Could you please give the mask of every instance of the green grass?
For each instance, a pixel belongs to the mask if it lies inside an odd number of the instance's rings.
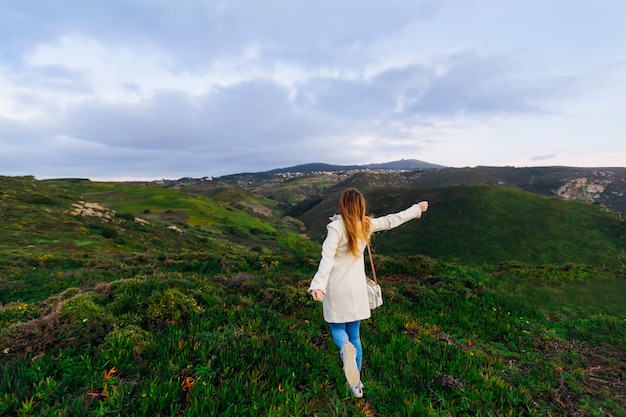
[[[583,305],[586,312],[596,314],[608,313],[620,317],[626,317],[626,305],[625,301],[626,287],[626,280],[622,274],[616,271],[597,270],[584,265],[565,265],[561,267],[545,266],[533,267],[514,264],[505,264],[496,268],[492,274],[492,285],[504,294],[517,297],[528,305],[535,306],[548,310],[554,306],[575,309]]]
[[[64,291],[61,284],[51,298],[2,308],[0,318],[16,322],[0,331],[3,371],[0,382],[0,412],[7,414],[59,415],[209,415],[482,415],[601,415],[601,410],[615,416],[625,416],[622,379],[626,370],[625,321],[616,308],[601,310],[559,299],[537,305],[498,284],[507,277],[531,288],[539,274],[534,266],[500,267],[495,278],[494,270],[445,263],[427,258],[377,258],[386,303],[363,324],[365,400],[352,400],[344,382],[336,347],[329,338],[327,325],[321,317],[321,306],[311,301],[305,292],[315,265],[245,261],[246,275],[194,273],[202,264],[190,262],[207,256],[198,253],[188,258],[144,262],[125,260],[125,267],[112,271],[116,278],[108,283],[94,275],[94,287]],[[560,273],[573,284],[578,283],[580,271],[572,269]],[[559,287],[561,283],[546,278],[543,288],[533,287],[537,293]],[[609,279],[610,271],[587,270],[602,280]]]
[[[373,240],[373,248],[381,254],[407,255],[422,254],[474,264],[486,263],[490,264],[513,260],[540,265],[551,264],[582,263],[599,266],[606,265],[624,268],[626,260],[624,241],[624,220],[596,205],[585,203],[563,201],[502,187],[481,185],[417,191],[409,189],[385,190],[373,190],[369,192],[370,208],[377,216],[397,211],[420,199],[430,200],[430,208],[421,220],[411,222],[402,227],[376,235]]]
[[[80,187],[76,187],[75,192],[80,192],[83,198],[89,201],[98,202],[118,212],[131,213],[138,217],[143,217],[147,220],[153,219],[158,220],[172,218],[178,222],[185,223],[192,227],[200,227],[209,228],[222,225],[227,218],[230,225],[248,228],[254,227],[271,231],[274,230],[269,225],[230,206],[221,203],[217,200],[187,193],[173,189],[109,182],[83,182]],[[176,217],[176,212],[182,213]]]
[[[104,183],[70,179],[38,181],[30,177],[0,177],[0,207],[4,221],[0,225],[3,238],[0,242],[0,254],[50,254],[59,252],[88,254],[97,253],[126,253],[191,251],[229,248],[233,251],[246,252],[252,250],[261,253],[267,250],[292,249],[299,252],[311,246],[311,242],[301,235],[297,225],[282,220],[279,209],[262,206],[269,200],[250,196],[244,201],[226,201],[157,186],[134,183]],[[109,218],[77,216],[70,213],[81,200],[105,206]],[[143,219],[149,223],[139,223],[135,218]],[[173,225],[182,231],[172,230]]]
[[[0,416],[117,415],[144,416],[311,416],[356,415],[440,416],[459,415],[490,416],[625,416],[626,330],[623,223],[596,205],[563,202],[500,187],[480,186],[419,190],[389,187],[365,189],[372,211],[384,215],[425,197],[432,206],[423,219],[374,237],[375,260],[386,303],[363,323],[365,400],[353,400],[346,386],[337,354],[319,305],[305,293],[318,262],[320,247],[280,219],[284,207],[249,192],[222,188],[203,195],[144,184],[93,183],[85,180],[36,181],[31,177],[1,177],[0,192],[2,215],[0,250]],[[111,220],[74,217],[68,212],[78,200],[98,202],[120,214]],[[325,210],[333,211],[333,200],[323,200],[314,209],[326,224]],[[185,230],[182,235],[165,228],[173,223]],[[151,221],[149,226],[133,222],[135,215]]]
[[[242,251],[253,249],[258,252],[280,248],[301,253],[315,249],[308,238],[301,236],[302,223],[286,217],[283,204],[244,190],[220,187],[211,191],[211,197],[198,194],[199,189],[189,186],[172,189],[162,186],[131,183],[106,183],[76,180],[37,181],[29,177],[2,177],[3,194],[0,203],[5,221],[0,226],[4,239],[0,243],[0,250],[13,253],[26,250],[44,253],[60,250],[78,252],[102,251],[109,252],[135,252],[209,249],[214,246],[237,246]],[[594,204],[562,201],[505,187],[486,185],[457,186],[420,190],[383,185],[370,175],[371,184],[364,188],[371,214],[382,215],[400,210],[421,199],[428,199],[432,205],[423,219],[375,236],[373,247],[376,253],[387,255],[411,255],[420,254],[467,263],[488,264],[513,260],[539,265],[584,264],[626,269],[626,221]],[[308,226],[308,233],[320,242],[330,215],[336,212],[336,193],[353,181],[356,177],[328,189],[330,194],[299,217]],[[72,205],[81,200],[98,203],[117,213],[112,221],[70,215]],[[150,222],[142,225],[134,221],[135,216]],[[170,229],[173,225],[184,231],[182,236]],[[279,185],[284,191],[288,181]],[[297,211],[309,206],[293,207]]]

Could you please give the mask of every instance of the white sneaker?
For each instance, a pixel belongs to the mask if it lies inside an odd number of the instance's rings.
[[[356,350],[353,344],[346,342],[342,348],[342,353],[343,365],[345,376],[348,382],[351,387],[357,387],[360,381],[360,373],[357,366],[356,359]]]
[[[364,394],[363,389],[363,385],[359,382],[360,383],[356,386],[349,386],[350,390],[351,390],[352,394],[355,398],[362,398]]]

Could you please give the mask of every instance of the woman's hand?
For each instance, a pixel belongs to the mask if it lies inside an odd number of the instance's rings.
[[[417,203],[420,208],[421,212],[426,212],[428,209],[428,202],[426,201],[422,201],[418,203]]]
[[[324,292],[321,290],[311,290],[310,293],[314,301],[322,301],[324,297]]]

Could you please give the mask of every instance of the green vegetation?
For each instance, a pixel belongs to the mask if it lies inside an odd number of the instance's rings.
[[[227,201],[167,188],[133,183],[102,183],[83,180],[58,180],[38,181],[31,177],[0,177],[0,208],[3,220],[0,224],[0,232],[4,238],[0,242],[0,251],[18,256],[37,254],[44,257],[54,257],[57,252],[83,253],[89,256],[94,253],[103,252],[122,254],[152,252],[183,252],[207,250],[224,251],[255,251],[308,248],[315,246],[301,232],[299,224],[284,220],[278,208],[268,208],[267,198]],[[96,209],[88,210],[95,203]]]
[[[566,282],[585,281],[589,289],[623,289],[626,283],[609,272],[585,267],[558,270],[559,279],[543,279],[539,269],[518,264],[502,265],[490,270],[450,264],[424,257],[404,258],[376,258],[387,302],[364,325],[366,399],[352,400],[344,382],[336,349],[330,338],[319,306],[304,293],[315,265],[282,264],[279,260],[232,259],[244,272],[204,273],[202,260],[211,256],[199,253],[189,257],[154,260],[126,260],[124,268],[113,271],[117,278],[108,283],[82,268],[88,288],[69,288],[36,302],[5,305],[0,311],[4,326],[0,333],[3,367],[0,379],[0,411],[5,415],[211,415],[568,415],[624,415],[623,379],[626,373],[624,304],[611,301],[611,291],[594,295],[604,308],[587,309],[583,300],[554,299],[539,305],[518,294],[531,291],[539,298]],[[515,281],[515,292],[503,288],[501,282]]]
[[[345,383],[338,354],[318,305],[305,293],[319,260],[319,245],[301,234],[296,221],[284,221],[285,206],[252,192],[221,187],[208,192],[150,184],[93,183],[85,180],[37,181],[30,177],[0,178],[1,241],[0,248],[0,416],[212,416],[352,416],[463,416],[626,416],[626,282],[624,263],[624,224],[596,205],[558,201],[502,187],[486,186],[449,187],[418,190],[398,187],[364,189],[376,214],[394,211],[423,196],[432,202],[426,218],[374,237],[375,260],[386,303],[363,324],[365,399],[353,400]],[[324,186],[318,201],[301,219],[317,211],[323,225],[339,186]],[[79,201],[99,203],[110,218],[70,214]]]
[[[379,253],[389,255],[407,255],[424,254],[439,258],[477,264],[503,262],[512,260],[539,265],[544,264],[555,264],[578,263],[600,266],[604,265],[624,269],[626,265],[626,223],[622,217],[593,204],[558,200],[551,198],[500,186],[472,185],[420,190],[406,188],[365,188],[370,211],[378,216],[401,210],[424,198],[430,201],[430,210],[424,215],[424,219],[393,230],[375,235],[373,239],[373,248]]]

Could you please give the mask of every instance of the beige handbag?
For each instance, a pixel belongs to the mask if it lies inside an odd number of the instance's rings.
[[[369,243],[368,242],[367,246],[370,262],[372,273],[374,279],[373,280],[366,276],[366,282],[367,286],[368,298],[371,311],[372,310],[382,305],[383,304],[382,291],[380,286],[377,282],[376,274],[372,257],[372,255]]]

